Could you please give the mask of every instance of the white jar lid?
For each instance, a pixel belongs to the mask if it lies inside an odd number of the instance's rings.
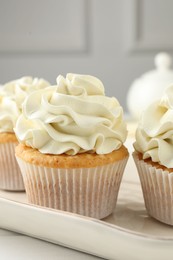
[[[165,88],[166,88],[172,84],[173,84],[173,71],[171,68],[172,60],[169,54],[165,53],[158,53],[155,58],[155,63],[156,69],[148,72],[144,74],[139,78],[134,81],[130,87],[130,88],[127,95],[127,106],[131,116],[136,119],[140,119],[139,118],[143,110],[151,103],[155,100],[159,98],[163,95]]]

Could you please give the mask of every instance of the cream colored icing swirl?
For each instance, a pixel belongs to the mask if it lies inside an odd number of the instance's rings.
[[[164,95],[160,100],[156,101],[149,106],[143,113],[136,132],[136,141],[134,144],[134,148],[139,152],[143,154],[143,159],[151,158],[153,162],[157,162],[162,165],[166,166],[168,168],[173,168],[173,85],[172,87],[167,88]]]
[[[73,74],[67,74],[66,78],[60,75],[57,79],[57,85],[49,87],[44,90],[40,90],[28,96],[25,101],[23,107],[23,113],[19,118],[16,124],[15,132],[20,142],[37,149],[42,153],[51,154],[60,154],[65,153],[70,155],[74,155],[78,153],[89,152],[95,152],[99,154],[106,154],[120,148],[125,139],[127,134],[126,125],[123,119],[123,111],[116,98],[112,97],[112,98],[104,96],[104,87],[101,81],[93,76]]]
[[[34,91],[40,89],[42,89],[50,85],[48,82],[43,79],[34,78],[30,77],[24,77],[7,83],[1,87],[0,94],[0,132],[13,132],[13,129],[15,125],[16,121],[22,110],[22,104],[27,95],[28,95]]]

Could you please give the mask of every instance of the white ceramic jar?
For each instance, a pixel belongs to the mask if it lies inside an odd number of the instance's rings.
[[[167,53],[158,53],[155,58],[155,61],[156,69],[152,71],[146,73],[139,78],[134,81],[130,87],[127,96],[127,107],[129,111],[131,117],[135,119],[139,119],[142,112],[147,106],[155,100],[161,97],[165,89],[166,88],[172,84],[173,84],[173,71],[171,68],[172,59],[171,58]]]

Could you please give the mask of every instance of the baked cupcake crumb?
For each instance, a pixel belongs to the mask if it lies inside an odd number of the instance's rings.
[[[123,159],[128,156],[128,152],[125,146],[121,146],[121,148],[112,152],[108,154],[85,153],[79,154],[73,156],[69,156],[65,154],[57,155],[48,154],[44,154],[40,153],[37,149],[34,149],[23,144],[19,144],[16,148],[16,156],[20,158],[26,162],[36,165],[41,166],[52,168],[82,168],[82,167],[86,168],[90,168],[107,164],[110,164]]]
[[[18,142],[16,137],[14,133],[2,132],[4,133],[0,133],[0,143],[9,143],[7,142],[17,143]]]

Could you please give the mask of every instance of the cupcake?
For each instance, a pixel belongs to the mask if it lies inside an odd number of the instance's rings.
[[[33,78],[29,77],[23,77],[23,78],[7,83],[1,87],[0,96],[0,189],[7,190],[15,191],[19,191],[24,190],[24,186],[22,176],[15,157],[15,147],[18,143],[18,142],[13,129],[15,125],[16,121],[18,117],[21,113],[22,108],[22,104],[26,96],[35,90],[46,87],[51,84],[46,81],[42,79]]]
[[[116,98],[106,97],[104,93],[104,87],[101,81],[93,76],[73,74],[68,73],[65,79],[61,74],[57,79],[57,85],[49,87],[43,90],[39,90],[27,97],[23,105],[23,111],[16,124],[15,131],[17,137],[20,143],[16,148],[16,157],[22,173],[27,196],[30,203],[101,219],[112,213],[114,209],[123,173],[128,157],[128,152],[123,143],[125,142],[127,134],[126,125],[123,119],[123,111]]]
[[[148,214],[154,218],[162,222],[173,225],[173,85],[172,87],[167,88],[163,96],[160,100],[153,102],[143,113],[136,131],[136,140],[134,144],[135,151],[133,155],[138,171],[141,183],[145,204]]]

